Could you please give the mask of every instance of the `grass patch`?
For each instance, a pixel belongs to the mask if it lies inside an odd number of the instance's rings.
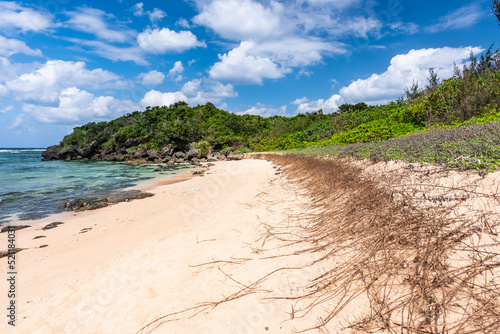
[[[449,167],[461,169],[476,169],[488,171],[498,170],[500,166],[500,120],[491,122],[465,125],[449,129],[433,129],[428,131],[415,133],[378,142],[349,144],[345,145],[329,145],[321,147],[310,147],[287,151],[293,153],[312,155],[324,155],[328,154],[343,157],[368,158],[374,160],[401,160],[411,162],[416,162],[440,164],[444,164]]]

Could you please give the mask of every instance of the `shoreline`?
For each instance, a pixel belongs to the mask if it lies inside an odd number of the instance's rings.
[[[191,175],[193,172],[208,169],[207,166],[180,165],[184,169],[180,171],[173,169],[174,175],[166,175],[158,173],[158,175],[154,175],[152,179],[146,180],[140,180],[136,185],[105,191],[97,194],[101,197],[118,193],[137,190],[143,192],[153,189],[159,185],[179,182],[187,180],[196,175]],[[58,221],[66,219],[81,211],[68,210],[65,209],[61,212],[55,212],[39,219],[19,219],[19,213],[12,216],[3,224],[0,227],[23,225],[30,225],[34,227],[38,227],[43,224],[53,221]],[[82,197],[75,198],[75,200],[81,198],[92,197],[96,195],[90,194]],[[67,201],[61,201],[59,205],[63,205]],[[111,206],[116,204],[116,203],[108,205]],[[89,210],[81,210],[85,212]]]

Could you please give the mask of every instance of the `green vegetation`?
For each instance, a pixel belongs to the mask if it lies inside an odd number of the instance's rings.
[[[422,89],[415,83],[407,89],[405,96],[394,102],[379,106],[369,106],[364,103],[341,105],[337,113],[323,114],[322,110],[290,117],[276,116],[265,118],[254,115],[238,115],[218,109],[211,103],[190,107],[184,102],[178,102],[167,107],[149,107],[143,112],[136,111],[109,122],[91,123],[78,127],[61,141],[64,147],[72,145],[87,147],[98,144],[102,147],[125,148],[132,154],[138,146],[160,150],[169,144],[180,151],[192,142],[205,157],[211,149],[226,154],[230,152],[242,153],[257,151],[291,150],[296,153],[317,154],[334,154],[342,156],[368,157],[374,159],[398,159],[446,164],[453,167],[491,169],[499,165],[498,119],[500,119],[500,55],[491,48],[478,58],[472,53],[469,65],[462,68],[455,67],[454,76],[441,82],[433,70],[429,71],[428,85]]]
[[[386,141],[367,143],[361,143],[342,145],[332,145],[320,147],[311,147],[289,151],[292,153],[322,155],[328,154],[343,157],[368,158],[374,161],[401,160],[412,162],[418,162],[444,164],[448,167],[463,169],[478,169],[486,171],[490,171],[498,169],[500,165],[500,120],[488,123],[463,126],[450,129],[439,129],[411,134],[406,136],[394,138]]]
[[[294,153],[307,154],[328,154],[347,157],[369,158],[373,160],[402,160],[444,164],[450,167],[464,169],[478,169],[489,171],[500,168],[500,73],[499,68],[500,60],[498,51],[493,54],[491,47],[479,60],[471,53],[470,64],[461,70],[456,67],[453,78],[440,82],[432,69],[429,74],[429,85],[424,89],[420,89],[416,83],[406,90],[406,100],[400,99],[389,118],[368,122],[346,132],[338,133],[309,147],[293,150]]]
[[[109,122],[91,123],[75,128],[73,132],[65,137],[62,142],[64,146],[75,145],[88,148],[95,140],[102,146],[124,147],[128,139],[138,139],[141,146],[159,150],[169,143],[181,150],[188,143],[197,143],[200,150],[207,151],[211,147],[216,150],[235,151],[262,151],[291,149],[305,146],[324,140],[328,140],[335,134],[353,130],[359,126],[363,127],[370,122],[377,121],[371,125],[375,131],[385,131],[387,138],[401,133],[401,131],[389,131],[391,115],[401,107],[394,103],[386,106],[368,107],[362,110],[355,109],[340,113],[326,115],[320,111],[289,117],[276,116],[265,118],[254,115],[237,115],[215,108],[211,103],[190,107],[184,101],[168,106],[148,108],[143,112],[136,111]],[[371,135],[372,140],[377,135]],[[414,126],[408,125],[414,130]]]

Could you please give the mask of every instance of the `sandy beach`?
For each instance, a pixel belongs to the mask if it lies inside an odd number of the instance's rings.
[[[17,254],[16,327],[8,326],[5,318],[0,324],[1,333],[136,333],[149,324],[141,333],[289,333],[314,327],[329,308],[338,305],[335,299],[312,299],[320,305],[298,315],[297,309],[305,310],[309,302],[293,298],[311,291],[311,279],[322,275],[342,260],[342,255],[328,257],[317,263],[313,262],[324,255],[324,251],[300,252],[300,247],[263,237],[270,226],[293,229],[297,221],[289,218],[311,210],[311,199],[306,192],[281,174],[280,168],[267,160],[246,159],[241,161],[217,162],[201,177],[178,176],[183,182],[162,181],[149,185],[147,190],[156,196],[91,211],[55,215],[31,227],[16,232],[16,246],[26,249]],[[341,329],[352,321],[370,312],[370,301],[360,294],[342,309],[325,327],[332,333],[348,333],[357,331]],[[404,164],[373,165],[364,171],[368,174],[404,171]],[[474,177],[473,181],[497,185],[499,176],[497,172],[484,179]],[[0,259],[1,277],[7,277],[7,257]],[[65,223],[52,230],[40,230],[45,224],[58,221]],[[6,249],[7,233],[1,233],[0,244]],[[0,291],[8,291],[8,281],[1,279]],[[1,294],[2,305],[7,305],[6,293]]]
[[[55,215],[30,228],[16,231],[16,247],[27,248],[17,255],[17,322],[14,328],[1,321],[1,332],[16,333],[135,333],[143,326],[161,316],[206,302],[218,301],[242,288],[236,281],[244,284],[257,279],[283,264],[281,259],[253,260],[259,247],[259,224],[264,220],[277,224],[286,217],[286,209],[291,210],[300,204],[300,199],[276,186],[273,195],[275,202],[260,203],[258,195],[270,187],[276,176],[270,162],[259,160],[244,160],[235,162],[219,162],[202,177],[191,178],[179,183],[162,182],[148,191],[153,192],[154,197],[123,203],[93,211]],[[312,320],[288,321],[292,302],[278,301],[265,304],[258,294],[244,297],[188,319],[194,312],[177,317],[185,320],[164,323],[155,333],[240,333],[289,332],[298,323],[312,325]],[[304,278],[284,273],[269,283],[279,289],[291,289]],[[64,223],[56,228],[44,231],[40,229],[45,223],[60,221]],[[2,277],[6,277],[7,257],[0,260]],[[0,291],[8,291],[7,281],[2,278]],[[7,245],[7,233],[0,235],[0,244]],[[214,261],[234,261],[234,264],[218,263],[196,266]],[[299,258],[291,260],[299,264],[306,260]],[[4,293],[2,306],[7,303]]]

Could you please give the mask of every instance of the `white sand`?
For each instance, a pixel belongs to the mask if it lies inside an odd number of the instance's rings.
[[[203,177],[192,178],[184,182],[158,186],[152,190],[154,197],[123,203],[93,211],[57,216],[43,222],[63,221],[64,225],[45,231],[39,229],[43,224],[16,232],[17,247],[29,248],[17,254],[18,285],[17,327],[11,328],[4,317],[0,323],[0,332],[19,333],[134,333],[147,323],[163,315],[191,307],[203,302],[217,301],[242,289],[214,265],[195,267],[190,266],[218,260],[259,257],[255,250],[261,245],[258,226],[262,220],[278,225],[285,217],[285,212],[300,204],[301,199],[290,193],[280,185],[269,183],[276,177],[270,163],[262,160],[244,160],[235,162],[219,162]],[[254,294],[221,305],[207,313],[200,314],[193,318],[164,323],[154,333],[290,333],[296,325],[301,329],[315,324],[315,318],[288,321],[294,301],[262,301],[262,297],[293,289],[301,282],[307,282],[308,271],[283,271],[266,282],[275,292]],[[280,266],[287,265],[283,259],[258,260],[246,261],[243,265],[221,264],[221,269],[243,284],[249,284]],[[6,280],[2,279],[0,285],[1,307],[7,306],[6,293],[8,289]],[[262,201],[257,196],[265,188],[272,192],[273,203]],[[304,265],[310,258],[293,257],[287,260],[292,265]],[[1,278],[6,277],[7,258],[1,258],[0,263]],[[1,233],[0,245],[7,245],[7,233]],[[90,232],[79,234],[83,228],[92,228]],[[46,238],[32,240],[36,235],[45,235]],[[48,248],[36,248],[46,243]]]

